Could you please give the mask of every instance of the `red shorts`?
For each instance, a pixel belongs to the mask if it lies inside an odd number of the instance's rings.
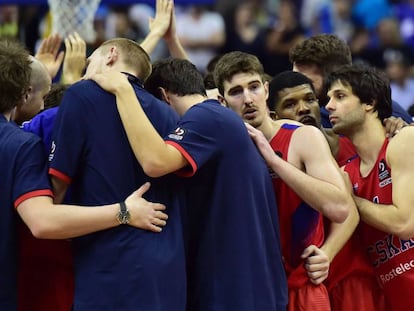
[[[329,311],[331,310],[328,292],[324,284],[318,285],[314,285],[309,282],[299,288],[289,288],[289,299],[287,311]]]
[[[347,311],[351,310],[366,311],[386,311],[386,310],[383,292],[374,276],[355,274],[346,277],[334,286],[332,288],[330,292],[330,296],[332,308],[333,311]]]

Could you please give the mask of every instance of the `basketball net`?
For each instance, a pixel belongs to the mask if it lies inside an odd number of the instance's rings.
[[[88,43],[95,43],[96,35],[94,28],[94,17],[99,5],[100,0],[48,0],[50,10],[52,19],[52,33],[58,33],[63,38],[64,38],[76,31]]]

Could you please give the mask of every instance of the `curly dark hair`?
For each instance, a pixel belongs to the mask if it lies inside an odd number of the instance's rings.
[[[50,91],[48,93],[45,97],[44,102],[44,108],[45,110],[51,108],[58,106],[59,106],[62,100],[65,90],[71,85],[67,84],[62,84],[56,83],[51,86],[51,87]]]
[[[13,109],[22,99],[30,84],[31,66],[30,67],[31,62],[29,58],[30,55],[26,48],[17,41],[9,40],[11,39],[2,39],[0,42],[0,113],[4,113]]]
[[[298,64],[316,64],[322,71],[326,75],[337,69],[339,67],[343,65],[350,65],[352,62],[351,52],[348,44],[337,36],[332,34],[320,34],[311,37],[299,43],[290,49],[289,56],[291,62]]]

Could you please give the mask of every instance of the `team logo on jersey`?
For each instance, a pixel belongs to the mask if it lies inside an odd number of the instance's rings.
[[[54,154],[56,149],[56,145],[54,141],[52,141],[51,146],[50,152],[48,158],[49,161],[52,161],[54,157]]]
[[[359,188],[359,184],[357,182],[353,184],[353,189],[354,193],[357,193]]]
[[[182,128],[179,127],[175,129],[174,133],[169,134],[168,137],[172,139],[180,141],[181,140],[182,140],[186,132],[186,130]]]
[[[392,181],[390,173],[388,168],[384,159],[383,159],[379,162],[378,167],[378,173],[379,183],[379,187],[382,188],[390,184],[391,184]]]

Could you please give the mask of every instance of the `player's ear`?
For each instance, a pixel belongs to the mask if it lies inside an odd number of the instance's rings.
[[[161,99],[168,103],[169,105],[170,103],[170,99],[168,93],[163,87],[159,87],[158,89],[160,93],[161,97]]]
[[[370,102],[366,103],[364,103],[365,110],[368,112],[369,111],[375,110],[376,104],[376,100],[371,100]]]
[[[264,87],[265,93],[266,95],[265,94],[265,99],[268,100],[269,92],[269,83],[268,81],[264,81],[263,85]]]
[[[218,93],[217,98],[221,105],[226,106],[224,107],[228,107],[228,105],[224,97],[220,94],[219,95]]]
[[[118,60],[119,56],[119,52],[116,46],[112,46],[109,51],[107,55],[106,65],[112,65]]]

